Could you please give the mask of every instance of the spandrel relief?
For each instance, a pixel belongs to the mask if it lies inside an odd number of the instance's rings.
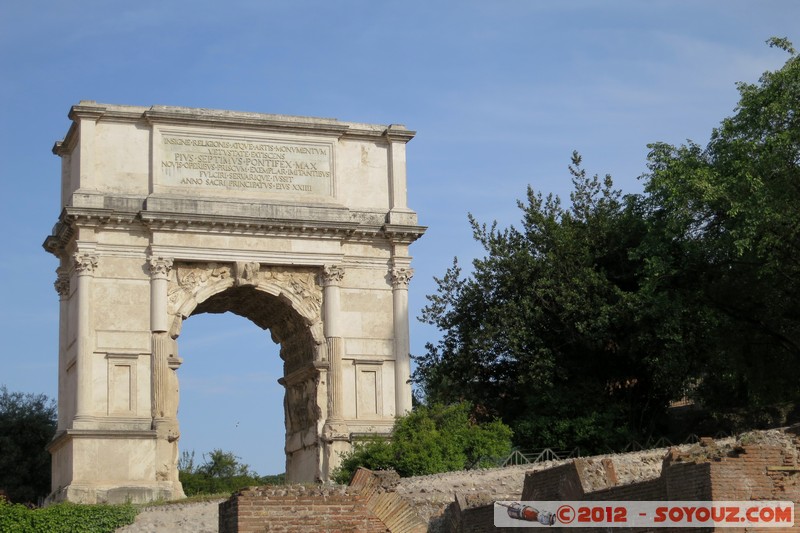
[[[199,290],[233,278],[236,286],[257,286],[263,283],[274,287],[294,297],[305,305],[318,312],[322,303],[322,290],[319,284],[314,270],[290,270],[284,267],[263,266],[256,262],[241,262],[228,265],[213,263],[176,263],[170,275],[168,294],[170,313],[175,314],[183,301],[195,295]]]
[[[201,289],[231,278],[232,274],[231,266],[214,263],[180,263],[176,262],[173,266],[169,281],[168,291],[169,311],[174,315],[181,302]]]
[[[267,267],[263,269],[263,279],[267,282],[271,282],[277,286],[289,292],[306,303],[311,304],[315,307],[320,308],[322,303],[322,290],[317,280],[317,276],[314,271],[310,270],[306,271],[290,271],[282,267]]]

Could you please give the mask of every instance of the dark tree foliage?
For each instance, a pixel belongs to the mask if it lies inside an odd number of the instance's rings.
[[[479,413],[500,417],[514,429],[515,442],[524,447],[574,447],[590,451],[618,448],[631,440],[663,435],[667,430],[669,403],[687,394],[711,409],[738,407],[750,409],[796,399],[800,390],[800,279],[800,126],[797,112],[800,100],[800,68],[797,56],[787,40],[770,40],[792,56],[780,71],[765,73],[757,85],[740,84],[741,99],[734,116],[724,120],[705,149],[691,143],[679,147],[651,144],[644,194],[624,196],[614,188],[610,177],[587,176],[576,153],[569,169],[574,183],[568,208],[557,198],[528,190],[520,226],[500,229],[470,219],[475,237],[487,252],[465,277],[457,261],[441,278],[420,319],[441,329],[442,338],[417,359],[415,378],[427,401],[448,402],[463,398],[473,401]]]
[[[735,115],[724,120],[704,149],[693,143],[678,147],[660,143],[651,145],[646,186],[646,201],[650,237],[639,253],[648,259],[648,289],[688,309],[702,324],[703,345],[696,355],[699,360],[696,396],[712,408],[755,408],[797,398],[800,387],[800,195],[800,59],[786,39],[770,39],[769,44],[786,50],[792,56],[780,70],[763,74],[758,84],[738,84],[741,97]]]
[[[527,447],[556,447],[579,446],[586,450],[615,446],[639,431],[648,431],[653,412],[664,406],[674,380],[654,386],[653,370],[639,354],[639,339],[633,334],[637,320],[635,295],[642,264],[630,257],[629,250],[639,245],[646,229],[634,197],[622,197],[609,178],[589,177],[580,167],[580,157],[574,153],[570,170],[574,187],[569,208],[564,208],[558,198],[528,191],[526,203],[518,203],[523,215],[521,226],[503,230],[479,224],[470,216],[475,238],[486,248],[487,256],[473,262],[473,273],[464,279],[457,261],[438,282],[440,292],[430,297],[421,319],[440,328],[445,333],[438,345],[429,345],[427,354],[417,359],[416,377],[429,401],[452,401],[463,397],[475,403],[479,411],[501,418],[514,429],[515,441]],[[649,397],[658,387],[659,391],[655,402]]]
[[[50,454],[45,448],[55,434],[57,412],[55,403],[44,395],[16,392],[10,392],[4,385],[0,387],[0,490],[4,490],[12,502],[25,503],[37,503],[39,498],[47,496],[50,491],[51,472]]]

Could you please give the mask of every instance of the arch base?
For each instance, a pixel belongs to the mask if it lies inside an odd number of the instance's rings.
[[[157,500],[172,500],[186,498],[181,485],[177,480],[156,481],[156,461],[158,446],[157,432],[153,430],[113,430],[69,429],[59,433],[48,448],[52,456],[52,492],[47,499],[48,504],[63,501],[88,504],[105,503],[144,503]]]

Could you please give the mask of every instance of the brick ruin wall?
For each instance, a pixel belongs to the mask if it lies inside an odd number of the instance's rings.
[[[383,533],[387,532],[408,533],[423,533],[427,531],[427,523],[421,519],[410,504],[390,489],[399,479],[395,473],[374,473],[362,468],[356,474],[348,487],[341,486],[297,485],[282,487],[251,487],[238,492],[219,506],[219,533],[303,532],[324,532]]]
[[[245,489],[232,498],[220,504],[219,517],[219,532],[224,533],[253,533],[266,531],[283,532],[312,531],[341,531],[363,531],[369,533],[383,533],[387,531],[386,526],[367,510],[362,499],[356,495],[351,495],[342,487],[316,487],[293,486],[285,488],[257,487]]]
[[[361,469],[348,487],[317,486],[267,487],[245,489],[220,505],[220,533],[252,533],[256,531],[349,531],[452,532],[505,531],[494,527],[493,501],[604,500],[727,500],[732,501],[765,500],[800,501],[800,440],[796,429],[755,432],[717,442],[706,439],[700,444],[674,448],[497,469],[448,473],[400,479],[394,473],[375,473]],[[795,503],[795,517],[800,520],[800,506]],[[763,530],[775,533],[780,529],[771,528]],[[725,528],[726,532],[733,533],[736,529]]]
[[[708,439],[697,445],[667,450],[657,475],[641,476],[630,482],[631,472],[621,472],[635,467],[635,461],[625,460],[620,468],[615,460],[625,457],[578,459],[549,469],[526,474],[520,501],[550,501],[569,500],[602,501],[705,500],[730,501],[774,500],[795,502],[795,526],[785,530],[797,530],[800,517],[800,439],[795,431],[772,430],[747,434],[734,441],[716,443]],[[462,532],[505,530],[493,527],[494,507],[493,502],[470,503],[468,499],[456,497],[456,501],[447,508],[445,531]],[[778,532],[778,528],[748,528],[747,531]],[[724,528],[725,532],[745,531],[741,529]],[[604,529],[582,528],[587,533]],[[713,529],[692,528],[697,533]]]

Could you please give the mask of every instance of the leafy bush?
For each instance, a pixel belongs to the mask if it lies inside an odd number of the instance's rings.
[[[510,453],[512,430],[499,420],[483,423],[476,422],[470,415],[471,406],[467,401],[446,406],[438,404],[428,407],[423,406],[397,420],[391,439],[372,438],[355,444],[352,451],[343,455],[341,464],[333,474],[334,481],[347,484],[357,468],[362,466],[374,470],[395,469],[402,477],[465,469],[472,466],[486,466],[489,459]]]
[[[220,449],[215,449],[207,455],[203,455],[205,461],[202,465],[194,466],[194,452],[183,452],[179,464],[179,477],[186,495],[191,496],[203,494],[213,494],[230,493],[249,486],[283,484],[285,480],[285,474],[266,476],[260,476],[256,473],[251,471],[249,466],[239,462],[240,458],[231,452],[225,452]]]
[[[43,509],[30,509],[24,505],[13,504],[0,497],[0,533],[110,533],[121,527],[133,523],[138,511],[136,507],[130,504],[122,505],[80,505],[68,503],[53,505]]]

